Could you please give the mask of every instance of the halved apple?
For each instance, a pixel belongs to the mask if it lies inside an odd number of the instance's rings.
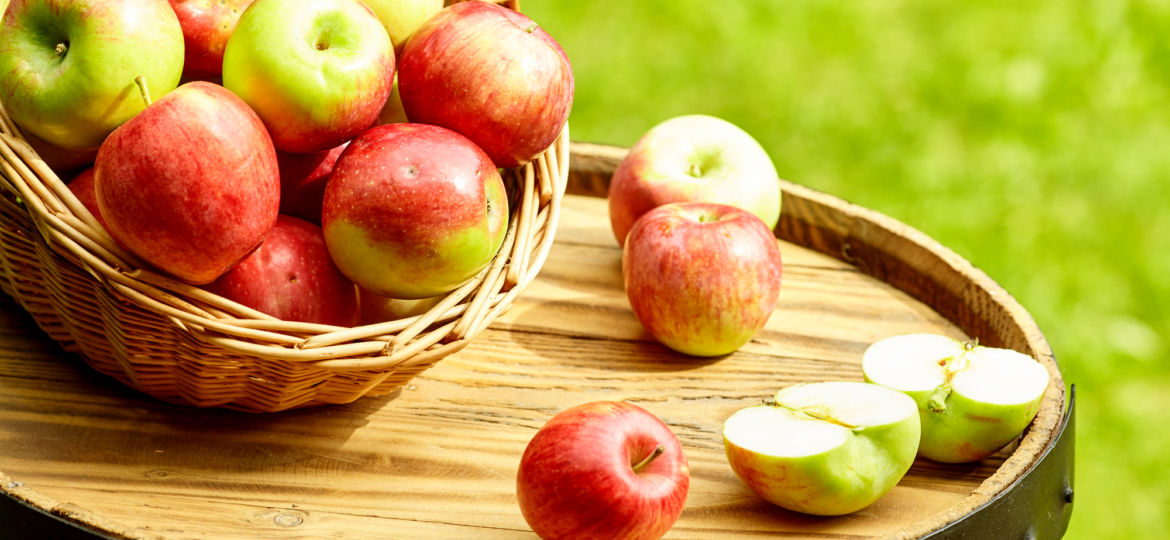
[[[922,439],[918,453],[932,460],[948,463],[962,463],[980,460],[992,454],[1020,435],[1034,417],[1049,383],[1049,374],[1045,367],[1031,357],[1013,350],[980,346],[973,342],[964,342],[942,335],[918,333],[889,337],[873,343],[863,355],[862,364],[865,380],[906,393],[917,403],[922,423]]]
[[[774,401],[740,410],[726,420],[723,433],[726,455],[733,471],[752,490],[767,501],[790,510],[815,515],[841,515],[859,510],[875,502],[896,485],[913,463],[919,442],[920,425],[916,403],[905,395],[887,388],[861,382],[822,382],[791,386],[778,391]]]

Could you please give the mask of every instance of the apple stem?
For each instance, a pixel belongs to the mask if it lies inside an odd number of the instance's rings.
[[[143,100],[146,106],[148,107],[152,104],[152,100],[144,77],[140,75],[135,77],[134,81],[138,87]]]
[[[827,422],[855,431],[861,431],[863,427],[847,423],[835,418],[827,413],[822,412],[811,406],[807,407],[798,407],[786,404],[773,399],[765,399],[764,404],[770,406],[780,407],[815,419]]]
[[[952,388],[948,379],[948,382],[936,388],[929,397],[927,401],[927,406],[932,412],[939,413],[945,413],[947,409],[945,401],[952,391]]]
[[[640,472],[640,470],[646,466],[663,453],[664,453],[665,449],[662,445],[657,445],[652,452],[640,461],[632,466],[635,473]]]

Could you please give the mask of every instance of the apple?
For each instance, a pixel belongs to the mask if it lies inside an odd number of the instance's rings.
[[[507,195],[500,173],[487,155],[467,138],[442,127],[410,123],[382,125],[369,129],[353,140],[336,162],[325,189],[322,208],[322,225],[329,251],[343,273],[360,286],[378,295],[407,299],[427,298],[449,292],[471,279],[491,262],[502,244],[509,216]]]
[[[200,285],[212,282],[255,249],[275,224],[279,207],[280,183],[275,151],[260,119],[243,101],[219,85],[198,81],[185,84],[158,100],[110,134],[99,150],[95,165],[95,188],[99,207],[112,237],[146,262],[188,283]]]
[[[647,410],[627,402],[595,401],[574,406],[555,415],[530,440],[521,458],[517,475],[517,499],[523,516],[535,533],[545,540],[567,538],[658,539],[676,523],[684,507],[690,481],[687,459],[676,436],[662,421]]]
[[[253,0],[168,0],[177,16],[184,35],[185,53],[183,72],[185,78],[218,80],[222,72],[223,59],[225,46],[240,17]]]
[[[102,227],[108,229],[97,203],[94,168],[91,167],[86,169],[70,180],[66,185],[74,195],[91,214]]]
[[[209,291],[282,320],[316,323],[347,327],[357,325],[359,317],[358,301],[355,287],[336,267],[328,253],[320,227],[297,217],[281,215],[269,235],[256,250],[225,274],[206,287]]]
[[[180,81],[184,51],[182,31],[174,12],[165,0],[12,0],[0,21],[0,97],[15,123],[52,145],[77,149],[97,147],[112,130],[142,110],[144,104],[135,83],[136,77],[144,77],[156,97],[174,89]]]
[[[897,484],[913,464],[920,436],[920,425],[915,402],[903,394],[881,386],[858,382],[833,381],[790,386],[777,392],[774,401],[738,410],[725,421],[723,434],[726,456],[733,471],[750,489],[772,504],[801,513],[829,516],[849,514],[874,503]]]
[[[375,14],[386,30],[393,44],[396,55],[400,54],[406,41],[418,27],[444,7],[444,0],[362,0]]]
[[[97,148],[65,148],[48,143],[31,132],[25,131],[22,135],[39,157],[61,178],[78,174],[85,169],[91,168],[96,158]]]
[[[325,185],[336,162],[348,144],[349,141],[326,151],[301,154],[277,151],[277,158],[280,171],[281,188],[280,213],[298,217],[319,225],[321,220],[321,210]]]
[[[372,293],[359,287],[358,295],[361,315],[361,323],[370,324],[403,319],[424,314],[447,297],[443,295],[416,299],[406,299],[386,297]]]
[[[663,205],[647,213],[635,224],[623,249],[622,270],[627,296],[636,316],[646,330],[659,342],[676,351],[695,356],[717,356],[731,353],[749,341],[767,321],[775,306],[781,286],[782,262],[778,243],[771,230],[755,215],[736,207],[712,203],[693,202]]]
[[[323,151],[340,145],[375,123],[390,93],[395,69],[395,56],[386,30],[370,10],[358,0],[256,0],[241,17],[225,48],[223,67],[223,84],[254,108],[266,124],[277,150],[301,153]]]
[[[1012,350],[982,346],[938,334],[916,333],[888,337],[873,343],[863,354],[862,367],[866,380],[908,394],[917,404],[921,419],[922,441],[918,453],[931,460],[947,463],[964,463],[980,460],[992,454],[1020,435],[1036,415],[1049,383],[1049,375],[1045,367],[1031,357]]]
[[[768,154],[752,136],[728,121],[707,115],[686,115],[672,118],[656,125],[640,137],[616,168],[612,176],[607,198],[611,227],[619,244],[623,246],[629,230],[639,217],[653,208],[667,203],[693,201],[714,202],[741,207],[755,214],[771,229],[775,228],[781,211],[781,193],[779,176]]]
[[[400,57],[398,83],[405,115],[410,121],[439,125],[461,133],[483,148],[498,167],[509,168],[531,161],[554,142],[566,124],[573,100],[574,82],[569,60],[557,42],[527,16],[494,3],[477,1],[459,3],[446,7],[426,21],[407,41]]]

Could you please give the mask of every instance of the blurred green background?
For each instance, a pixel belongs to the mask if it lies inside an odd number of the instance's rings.
[[[1159,307],[1170,302],[1170,5],[1164,1],[1081,0],[990,1],[973,3],[883,0],[628,1],[544,2],[528,0],[521,7],[561,42],[573,63],[578,88],[571,123],[573,140],[630,145],[656,122],[681,114],[708,113],[730,120],[754,135],[769,151],[783,177],[897,218],[951,247],[999,282],[1029,310],[1051,343],[1067,383],[1078,385],[1076,497],[1068,538],[1170,538],[1170,469],[1164,459],[1170,404],[1170,368],[1166,363],[1170,319]]]

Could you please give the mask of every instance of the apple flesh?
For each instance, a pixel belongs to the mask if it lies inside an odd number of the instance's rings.
[[[258,249],[214,282],[207,286],[208,290],[229,299],[282,320],[316,323],[339,326],[354,326],[359,320],[358,300],[355,287],[336,267],[328,253],[320,227],[299,218],[281,215],[270,233]]]
[[[638,140],[614,171],[607,198],[612,229],[618,242],[623,245],[629,230],[640,216],[658,206],[673,202],[715,202],[743,208],[758,216],[770,230],[776,227],[781,209],[781,193],[779,176],[768,154],[754,138],[737,126],[720,118],[704,115],[687,115],[672,118],[653,127]]]
[[[1012,350],[980,346],[941,335],[921,333],[889,337],[873,343],[863,355],[863,371],[867,381],[905,393],[917,403],[921,415],[922,437],[919,454],[932,460],[947,463],[964,463],[980,460],[992,454],[1019,436],[1036,415],[1049,382],[1049,374],[1043,365],[1026,355]]]
[[[533,160],[556,140],[566,124],[573,98],[574,82],[569,60],[557,42],[527,16],[494,3],[477,1],[459,3],[446,7],[423,24],[406,43],[399,61],[398,83],[405,115],[410,121],[439,125],[463,134],[482,148],[499,167],[510,168]]]
[[[897,484],[913,463],[920,437],[920,425],[915,402],[903,394],[877,385],[843,381],[796,385],[779,390],[772,402],[739,410],[726,420],[723,433],[726,456],[733,471],[752,491],[771,503],[793,511],[815,515],[834,516],[855,512],[877,501]]]
[[[184,78],[217,80],[221,77],[224,51],[228,39],[235,28],[240,16],[254,0],[168,0],[177,16],[184,35],[185,55],[183,70]]]
[[[687,460],[678,439],[661,420],[643,408],[626,402],[596,401],[569,408],[554,416],[531,440],[522,455],[517,476],[517,498],[523,516],[534,532],[546,540],[575,538],[658,539],[672,527],[682,512],[689,488],[690,476]]]
[[[244,102],[223,87],[197,80],[177,88],[114,131],[100,148],[95,162],[95,188],[100,211],[112,237],[143,260],[185,282],[200,285],[212,282],[257,247],[275,224],[279,208],[280,184],[275,151],[260,119]]]
[[[369,129],[353,140],[336,162],[325,189],[322,207],[322,223],[328,248],[341,271],[361,287],[377,295],[407,299],[425,298],[450,292],[472,278],[489,264],[500,248],[507,228],[508,203],[502,178],[488,156],[472,142],[457,133],[434,125],[408,124],[386,124]]]
[[[622,266],[625,289],[633,311],[643,326],[656,340],[676,351],[695,356],[717,356],[733,352],[746,343],[764,326],[774,309],[781,286],[782,262],[778,243],[770,229],[756,216],[744,210],[726,205],[693,202],[663,205],[650,211],[634,225],[623,251]]]
[[[370,10],[358,0],[256,0],[241,17],[225,48],[223,67],[223,84],[246,101],[262,117],[278,150],[300,153],[324,151],[342,144],[375,123],[390,93],[395,71],[395,56],[386,30]]]
[[[154,95],[161,96],[178,85],[182,71],[184,46],[182,30],[173,10],[165,0],[12,0],[0,21],[0,99],[16,123],[52,145],[74,149],[96,148],[111,131],[145,108],[134,79],[140,76],[147,80]]]

